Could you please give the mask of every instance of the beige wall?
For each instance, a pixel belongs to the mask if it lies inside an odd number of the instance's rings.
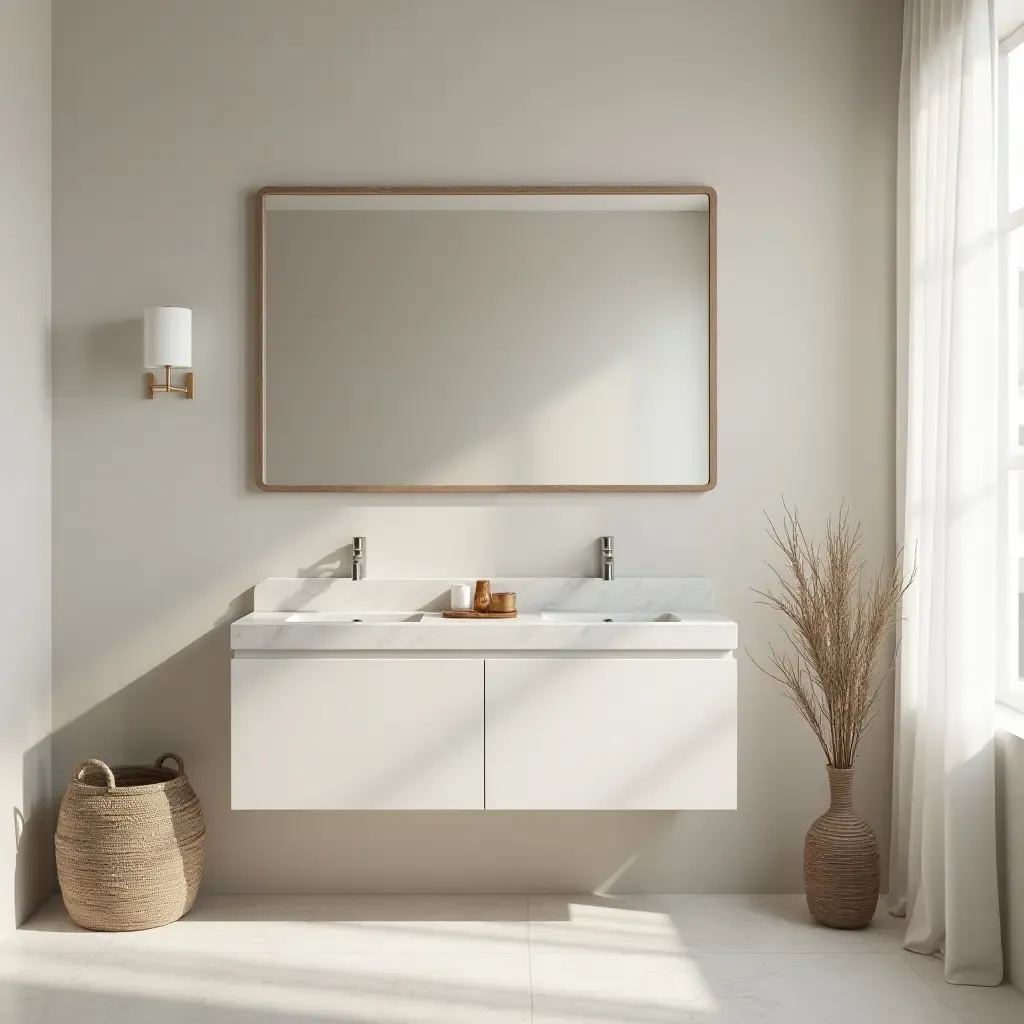
[[[318,571],[354,533],[368,535],[371,575],[548,575],[593,573],[595,537],[615,533],[620,574],[706,574],[716,579],[721,607],[739,620],[743,643],[762,652],[775,624],[748,590],[767,581],[762,509],[778,510],[782,493],[814,524],[847,498],[865,525],[865,552],[871,560],[891,551],[893,526],[893,204],[900,0],[518,0],[363,0],[56,0],[54,57],[55,517],[54,769],[59,789],[78,757],[145,758],[177,748],[204,803],[209,829],[207,885],[223,890],[592,888],[615,876],[620,890],[798,891],[803,833],[827,800],[822,758],[786,700],[740,656],[740,810],[724,814],[452,814],[232,813],[229,808],[228,622],[246,609],[250,588],[263,577]],[[720,486],[708,495],[396,497],[264,494],[253,486],[252,190],[268,183],[708,183],[720,191]],[[140,310],[156,303],[193,307],[197,400],[142,400]],[[891,698],[863,755],[857,801],[887,849],[891,773]]]
[[[49,379],[50,256],[50,0],[6,0],[0,7],[0,192],[5,206],[0,233],[0,308],[3,318],[0,387],[0,560],[5,578],[0,591],[0,806],[4,819],[0,852],[0,936],[23,920],[51,887],[50,764],[50,408]]]
[[[1024,988],[1024,738],[1001,732],[997,739],[997,769],[999,782],[1000,838],[1000,878],[1002,901],[1005,965],[1007,978],[1019,987]]]

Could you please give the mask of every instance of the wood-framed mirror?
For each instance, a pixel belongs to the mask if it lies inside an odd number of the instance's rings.
[[[716,328],[717,196],[705,186],[457,187],[270,187],[257,193],[257,483],[267,491],[401,492],[674,492],[710,490],[717,483]]]

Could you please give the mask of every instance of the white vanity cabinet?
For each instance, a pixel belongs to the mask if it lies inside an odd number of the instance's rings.
[[[518,617],[488,621],[443,617],[453,582],[472,585],[472,581],[443,579],[271,579],[255,587],[254,609],[231,626],[231,807],[238,810],[643,810],[734,809],[737,805],[737,624],[716,612],[709,581],[681,576],[608,579],[590,578],[510,578],[491,581],[492,589],[517,593]]]
[[[231,801],[233,809],[482,809],[484,805],[484,667],[480,658],[234,658],[231,667]]]
[[[735,809],[737,796],[737,670],[734,658],[678,658],[488,658],[485,665],[486,757],[486,805],[488,809],[620,810],[625,809]]]

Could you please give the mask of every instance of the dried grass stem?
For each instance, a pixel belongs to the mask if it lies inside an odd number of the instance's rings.
[[[807,537],[796,512],[784,506],[785,516],[780,530],[769,521],[768,534],[783,555],[784,570],[773,569],[776,586],[755,591],[766,605],[781,613],[787,621],[784,631],[792,650],[779,650],[769,643],[769,666],[754,665],[784,686],[787,694],[814,733],[832,767],[853,768],[860,741],[877,714],[876,698],[894,663],[890,661],[884,672],[878,672],[877,661],[884,644],[897,627],[901,601],[914,576],[902,574],[902,551],[891,569],[882,568],[865,586],[862,582],[865,566],[860,557],[861,525],[852,526],[846,506],[826,524],[824,541],[815,541]]]

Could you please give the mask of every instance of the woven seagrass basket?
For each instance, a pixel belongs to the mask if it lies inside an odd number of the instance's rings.
[[[199,801],[188,780],[181,758],[170,752],[157,759],[153,766],[130,765],[110,767],[95,758],[83,761],[76,770],[61,803],[55,839],[58,878],[66,909],[76,925],[96,931],[128,931],[152,928],[176,921],[193,907],[202,877],[205,842],[205,827]],[[162,766],[169,758],[177,762],[177,771]]]

